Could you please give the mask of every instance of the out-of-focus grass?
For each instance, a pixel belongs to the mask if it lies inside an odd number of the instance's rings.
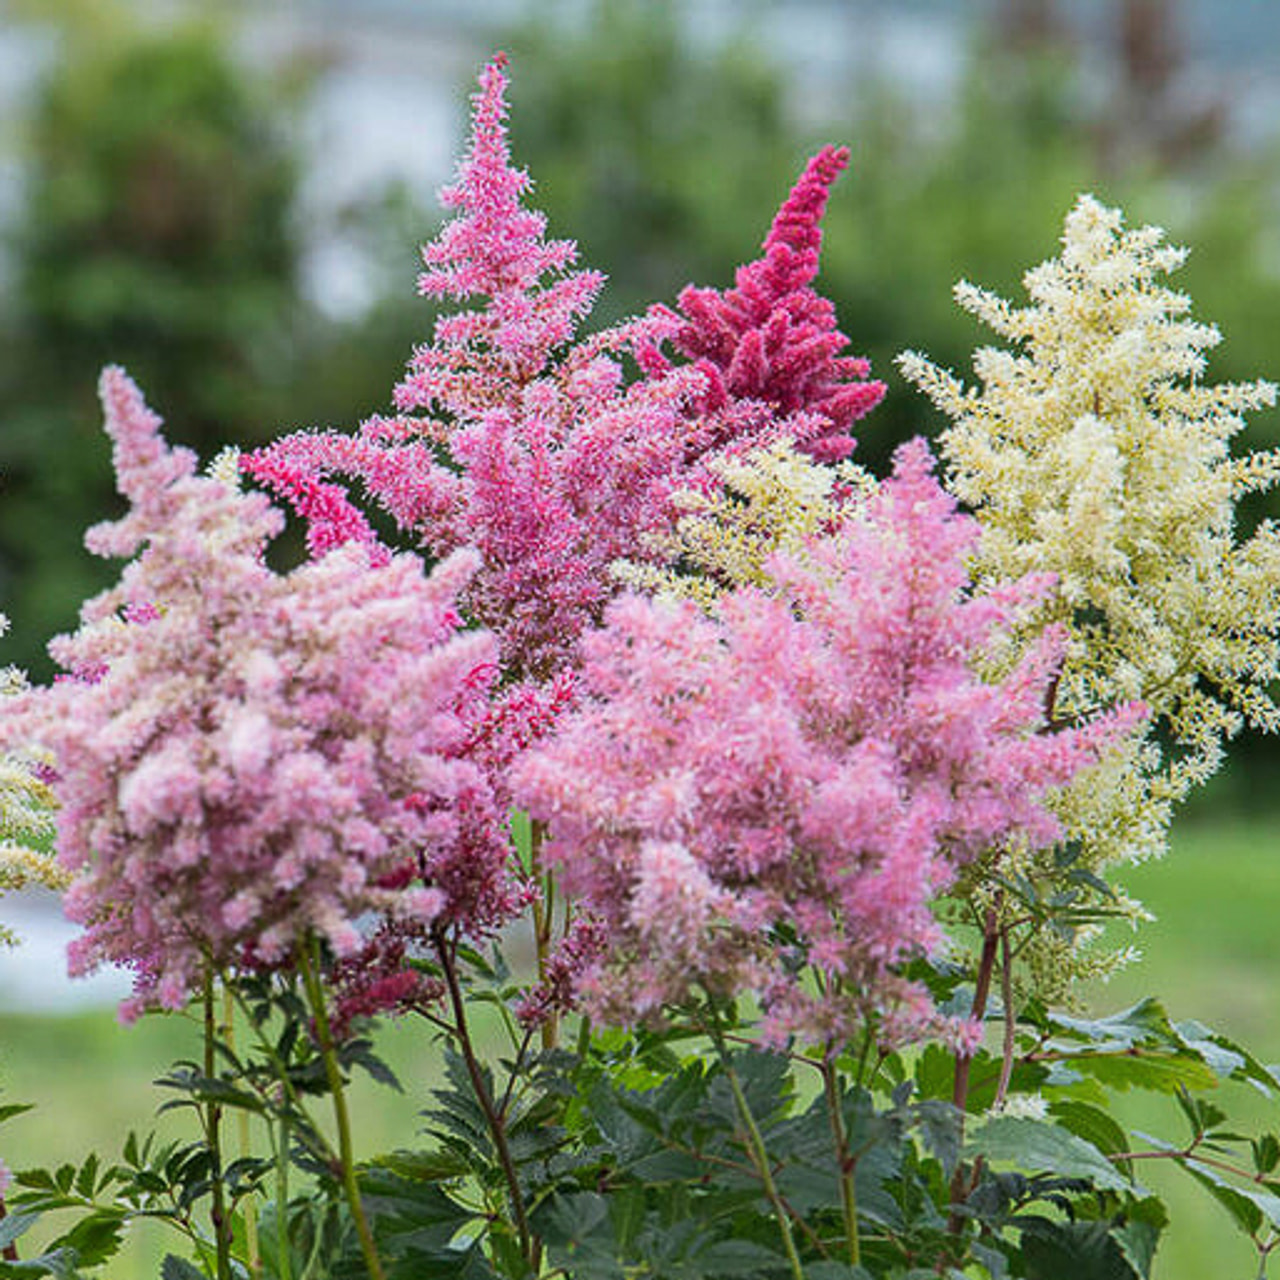
[[[1160,997],[1173,1020],[1195,1019],[1231,1036],[1266,1062],[1280,1062],[1280,856],[1280,819],[1187,825],[1177,830],[1170,856],[1124,874],[1125,887],[1158,917],[1140,929],[1135,939],[1143,952],[1143,959],[1088,997],[1100,1012],[1115,1011],[1148,994]],[[1167,1196],[1173,1223],[1160,1249],[1154,1273],[1158,1280],[1201,1280],[1258,1275],[1258,1260],[1253,1247],[1238,1234],[1228,1215],[1182,1172],[1151,1160],[1141,1166],[1142,1180]],[[1179,1142],[1188,1133],[1173,1100],[1135,1095],[1122,1101],[1123,1116],[1132,1127]],[[1248,1086],[1223,1086],[1221,1103],[1245,1133],[1268,1129],[1280,1133],[1280,1098],[1265,1099]]]
[[[107,1164],[117,1159],[130,1128],[142,1135],[156,1129],[162,1139],[192,1140],[194,1118],[183,1110],[156,1117],[161,1104],[179,1095],[151,1083],[179,1059],[198,1059],[202,1051],[198,1027],[180,1015],[150,1015],[130,1029],[119,1027],[111,1009],[64,1016],[0,1014],[0,1103],[33,1102],[37,1108],[0,1126],[0,1156],[14,1169],[82,1162],[89,1152],[96,1150]],[[355,1120],[353,1138],[359,1157],[412,1145],[421,1123],[416,1114],[430,1104],[429,1090],[439,1082],[439,1059],[425,1028],[387,1027],[380,1036],[379,1051],[405,1087],[401,1095],[358,1074],[348,1094]],[[187,1254],[186,1242],[176,1233],[155,1223],[134,1224],[124,1251],[104,1271],[111,1280],[156,1280],[165,1251]],[[223,1137],[231,1153],[238,1154],[238,1124],[232,1118]],[[319,1099],[312,1112],[329,1128],[328,1101]],[[257,1153],[266,1151],[263,1135],[250,1132]]]
[[[1280,1061],[1280,953],[1275,922],[1280,919],[1280,822],[1245,821],[1183,827],[1168,859],[1128,872],[1124,882],[1159,918],[1137,934],[1145,959],[1088,997],[1097,1012],[1111,1012],[1146,994],[1159,995],[1174,1019],[1195,1018],[1238,1039],[1266,1061]],[[150,1017],[128,1031],[117,1026],[110,1010],[64,1017],[0,1015],[0,1099],[37,1102],[38,1110],[0,1126],[0,1153],[13,1167],[81,1160],[90,1149],[116,1156],[128,1128],[150,1129],[156,1108],[169,1096],[149,1083],[175,1059],[199,1054],[196,1028],[179,1017]],[[1145,1181],[1168,1195],[1175,1220],[1156,1263],[1157,1280],[1186,1280],[1257,1274],[1252,1248],[1237,1235],[1226,1214],[1180,1172],[1151,1161],[1141,1167]],[[438,1059],[424,1030],[401,1026],[383,1031],[379,1047],[407,1088],[404,1096],[359,1079],[354,1087],[355,1138],[361,1155],[411,1144],[438,1073]],[[154,1228],[141,1228],[126,1255],[106,1270],[112,1280],[155,1280],[162,1248],[181,1245]],[[1177,1138],[1181,1122],[1172,1100],[1134,1096],[1122,1104],[1133,1127]],[[1280,1131],[1280,1100],[1266,1101],[1246,1089],[1223,1090],[1234,1118]],[[161,1118],[163,1131],[178,1137],[187,1122],[180,1113]]]

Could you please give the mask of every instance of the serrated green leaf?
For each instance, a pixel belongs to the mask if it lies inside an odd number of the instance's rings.
[[[1059,1125],[1027,1118],[1001,1116],[989,1120],[975,1131],[966,1148],[967,1155],[982,1155],[990,1159],[1012,1162],[1020,1171],[1047,1172],[1069,1177],[1085,1179],[1100,1188],[1119,1191],[1129,1190],[1129,1183],[1096,1146]]]
[[[1256,1171],[1263,1174],[1271,1173],[1280,1163],[1280,1141],[1275,1134],[1268,1133],[1252,1142],[1251,1147]]]
[[[1046,1019],[1050,1026],[1072,1038],[1097,1044],[1106,1043],[1138,1044],[1149,1043],[1180,1045],[1181,1041],[1174,1029],[1162,1004],[1149,996],[1129,1008],[1099,1019],[1079,1019],[1054,1011],[1047,1012]]]
[[[722,1239],[712,1241],[704,1247],[691,1251],[691,1258],[696,1260],[703,1273],[710,1276],[731,1275],[756,1275],[763,1272],[776,1270],[783,1261],[777,1252],[753,1241],[738,1239]]]
[[[1127,1154],[1130,1150],[1127,1134],[1122,1126],[1105,1110],[1081,1101],[1063,1098],[1050,1104],[1050,1113],[1055,1120],[1073,1133],[1090,1143],[1105,1155],[1110,1156]]]
[[[92,1197],[96,1188],[96,1181],[99,1162],[96,1153],[91,1153],[79,1170],[75,1183],[75,1190],[81,1196],[87,1199]]]
[[[1153,1196],[1136,1203],[1131,1207],[1129,1219],[1124,1225],[1113,1229],[1112,1234],[1122,1253],[1140,1280],[1149,1280],[1154,1259],[1161,1233],[1168,1224],[1168,1215],[1161,1201]]]
[[[1280,1230],[1280,1197],[1266,1191],[1236,1186],[1211,1167],[1190,1158],[1179,1162],[1230,1214],[1242,1231],[1251,1236],[1256,1235],[1265,1223],[1273,1230]]]
[[[1076,1070],[1095,1079],[1108,1088],[1124,1092],[1133,1089],[1151,1092],[1175,1094],[1181,1089],[1200,1091],[1217,1086],[1217,1076],[1200,1058],[1183,1052],[1164,1052],[1153,1050],[1130,1049],[1117,1052],[1102,1053],[1087,1051],[1072,1055],[1067,1061]]]
[[[109,1210],[100,1210],[89,1215],[52,1243],[54,1248],[65,1248],[74,1252],[78,1264],[86,1266],[96,1266],[114,1256],[118,1251],[123,1237],[124,1219],[121,1213]]]
[[[418,1151],[398,1150],[375,1159],[374,1166],[385,1168],[403,1178],[426,1183],[443,1181],[465,1175],[470,1172],[471,1165],[451,1152],[442,1150]]]

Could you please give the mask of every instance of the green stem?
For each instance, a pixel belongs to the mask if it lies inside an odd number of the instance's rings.
[[[279,1119],[279,1132],[276,1156],[276,1224],[277,1268],[281,1280],[292,1280],[292,1258],[288,1230],[289,1180],[289,1123],[287,1115],[282,1113]]]
[[[225,1192],[222,1176],[222,1160],[220,1132],[222,1106],[213,1101],[207,1101],[204,1110],[206,1143],[210,1154],[210,1175],[212,1202],[211,1216],[216,1256],[216,1271],[218,1280],[231,1280],[229,1221],[226,1209]],[[203,993],[204,1076],[211,1081],[216,1070],[216,1038],[217,1034],[214,973],[211,966],[206,968]]]
[[[717,1014],[713,1007],[711,1025],[709,1032],[727,1079],[746,1133],[748,1152],[775,1214],[784,1249],[794,1280],[804,1280],[804,1272],[796,1249],[788,1212],[775,1184],[763,1138],[751,1110],[726,1046]]]
[[[532,876],[539,885],[542,894],[533,902],[533,918],[535,949],[539,982],[545,983],[553,933],[555,894],[553,874],[543,868],[541,853],[547,829],[542,822],[533,820],[530,829],[530,865]],[[555,1012],[551,1010],[541,1024],[541,1038],[544,1051],[550,1051],[557,1047],[559,1035],[559,1019]]]
[[[844,1124],[836,1068],[829,1054],[823,1061],[822,1068],[825,1095],[840,1174],[841,1196],[846,1229],[850,1266],[857,1268],[860,1264],[860,1244],[858,1228],[855,1171],[856,1162],[850,1156],[847,1134]]]
[[[316,1031],[330,1089],[338,1134],[340,1162],[344,1188],[371,1280],[384,1280],[384,1274],[361,1199],[356,1177],[349,1116],[340,1066],[338,1062],[326,1009],[324,995],[314,961],[307,946],[299,947],[300,966],[308,999],[316,1025]]]
[[[433,940],[446,982],[454,1017],[454,1030],[477,1102],[485,1116],[507,1186],[509,1203],[515,1223],[521,1251],[530,1268],[536,1273],[537,1252],[528,1226],[523,1195],[507,1139],[504,1113],[498,1108],[485,1080],[471,1039],[463,995],[458,981],[454,954],[450,940],[442,931],[436,930]]]
[[[258,1235],[257,1208],[254,1199],[250,1198],[244,1204],[244,1220],[246,1247],[246,1264],[251,1276],[257,1276],[262,1271]],[[229,985],[224,979],[224,994],[223,1007],[224,1031],[227,1045],[233,1054],[235,1050],[235,1000]],[[247,1159],[251,1155],[250,1118],[248,1110],[240,1109],[237,1116],[239,1156]]]

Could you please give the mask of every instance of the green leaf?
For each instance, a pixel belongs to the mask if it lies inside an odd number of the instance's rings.
[[[114,1256],[118,1251],[122,1240],[124,1228],[124,1215],[119,1211],[104,1209],[90,1214],[79,1222],[70,1230],[53,1242],[53,1247],[73,1250],[78,1263],[85,1266],[96,1266]]]
[[[1217,1075],[1197,1057],[1184,1053],[1169,1053],[1132,1049],[1109,1053],[1082,1052],[1067,1059],[1071,1066],[1109,1088],[1123,1092],[1132,1088],[1145,1091],[1175,1094],[1181,1089],[1200,1091],[1217,1086]]]
[[[1275,1134],[1267,1133],[1260,1138],[1252,1141],[1251,1145],[1255,1168],[1260,1174],[1266,1174],[1275,1170],[1280,1161],[1280,1141]]]
[[[1225,1208],[1242,1231],[1252,1237],[1257,1235],[1265,1223],[1273,1230],[1280,1230],[1280,1198],[1269,1192],[1236,1186],[1225,1179],[1214,1169],[1191,1158],[1178,1162]]]
[[[34,1258],[19,1262],[0,1261],[0,1280],[29,1280],[33,1277],[52,1276],[57,1280],[82,1280],[75,1266],[74,1255],[65,1250],[58,1249],[49,1251]]]
[[[20,1212],[10,1212],[0,1223],[0,1249],[6,1248],[19,1238],[38,1220],[41,1215],[37,1213]]]
[[[631,1251],[645,1220],[646,1214],[646,1191],[643,1185],[632,1184],[613,1188],[608,1197],[608,1212],[614,1235],[620,1252],[626,1254]]]
[[[989,1120],[976,1131],[966,1147],[966,1154],[1013,1162],[1021,1170],[1053,1173],[1068,1177],[1082,1178],[1105,1190],[1129,1191],[1129,1183],[1096,1146],[1059,1125],[1027,1118],[1002,1116]]]
[[[173,1254],[167,1254],[163,1261],[161,1276],[161,1280],[205,1280],[204,1273],[192,1263]]]
[[[1111,1235],[1106,1222],[1054,1222],[1039,1218],[1023,1227],[1022,1252],[1028,1280],[1134,1280],[1135,1272]]]
[[[1047,1021],[1052,1027],[1074,1039],[1096,1043],[1119,1043],[1128,1045],[1150,1043],[1180,1045],[1181,1041],[1170,1022],[1162,1004],[1149,996],[1127,1009],[1100,1019],[1080,1019],[1052,1011],[1047,1014]]]
[[[376,1158],[374,1165],[386,1169],[402,1178],[424,1183],[444,1181],[469,1174],[472,1165],[451,1152],[442,1150],[418,1151],[398,1151]]]
[[[1149,1280],[1152,1265],[1161,1233],[1168,1224],[1168,1215],[1162,1202],[1153,1196],[1135,1203],[1130,1209],[1128,1221],[1123,1225],[1113,1229],[1112,1235],[1124,1256],[1141,1280]]]
[[[1065,1099],[1050,1104],[1050,1113],[1057,1122],[1108,1156],[1127,1154],[1130,1150],[1127,1134],[1122,1126],[1105,1110],[1081,1101]]]
[[[79,1195],[87,1199],[93,1196],[96,1186],[96,1181],[99,1162],[96,1153],[91,1153],[79,1170],[75,1184],[75,1189]]]
[[[0,1122],[6,1121],[16,1116],[34,1109],[34,1104],[5,1104],[0,1107]]]
[[[753,1275],[776,1270],[782,1261],[778,1253],[753,1241],[738,1239],[721,1239],[691,1252],[691,1258],[696,1261],[703,1275],[711,1276],[730,1275]]]
[[[1195,1021],[1185,1021],[1175,1024],[1175,1030],[1186,1047],[1200,1053],[1208,1065],[1221,1075],[1225,1073],[1232,1079],[1248,1081],[1268,1098],[1280,1084],[1275,1070],[1266,1066],[1250,1052],[1234,1040]]]
[[[959,1160],[963,1129],[959,1112],[949,1101],[927,1100],[913,1105],[911,1112],[919,1126],[921,1136],[927,1149],[939,1159],[946,1175],[950,1177]]]

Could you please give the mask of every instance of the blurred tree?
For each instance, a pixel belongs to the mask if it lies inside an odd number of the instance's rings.
[[[260,439],[278,426],[297,367],[299,334],[308,328],[298,287],[298,248],[290,218],[299,165],[285,127],[293,97],[285,88],[250,77],[232,62],[216,29],[200,23],[143,32],[106,4],[58,6],[60,51],[34,99],[29,120],[25,203],[13,236],[13,290],[5,304],[0,364],[0,595],[15,624],[5,656],[43,672],[46,637],[74,621],[76,602],[100,585],[102,568],[80,546],[84,525],[112,512],[109,457],[94,393],[98,371],[108,361],[127,365],[171,423],[174,435],[208,455],[226,442]]]
[[[512,139],[516,162],[528,168],[538,184],[537,202],[548,214],[552,234],[578,240],[584,262],[611,277],[594,318],[608,323],[658,300],[672,300],[685,283],[727,284],[734,264],[752,258],[805,158],[788,118],[781,77],[741,39],[721,49],[698,49],[690,40],[671,1],[591,0],[584,15],[582,5],[540,8],[536,19],[513,33]]]

